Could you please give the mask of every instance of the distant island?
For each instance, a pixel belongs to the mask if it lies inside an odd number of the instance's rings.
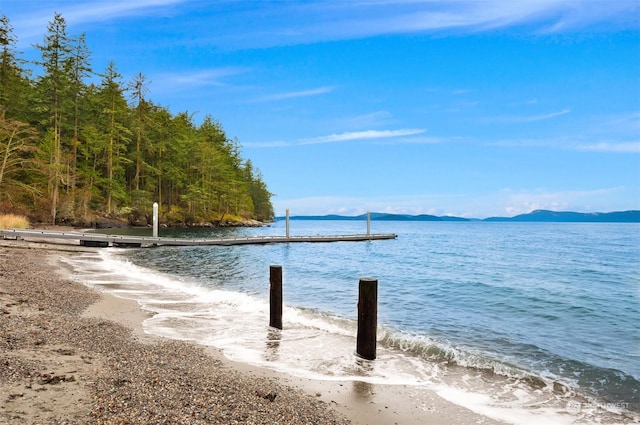
[[[535,210],[530,213],[517,215],[513,217],[491,217],[484,219],[474,219],[451,216],[437,216],[424,214],[418,215],[395,214],[381,213],[370,213],[370,217],[372,221],[421,221],[444,222],[465,222],[476,221],[499,222],[598,222],[602,223],[606,222],[617,223],[640,223],[640,210],[634,210],[602,213],[600,212],[589,213],[569,212],[561,212],[546,210]],[[367,220],[366,214],[355,216],[332,215],[312,216],[290,216],[289,220]],[[281,220],[285,220],[285,216],[276,217],[276,221]]]

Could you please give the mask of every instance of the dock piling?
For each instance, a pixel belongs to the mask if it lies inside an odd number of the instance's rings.
[[[358,316],[357,337],[357,347],[356,351],[359,356],[368,360],[374,360],[376,357],[377,317],[377,304],[378,282],[376,279],[368,278],[361,278],[359,282]]]
[[[270,319],[269,326],[282,330],[282,266],[272,265],[270,267]]]
[[[289,209],[286,209],[286,238],[289,239],[290,237],[290,224],[289,213]]]
[[[153,237],[156,238],[158,237],[158,203],[154,201],[153,206]]]

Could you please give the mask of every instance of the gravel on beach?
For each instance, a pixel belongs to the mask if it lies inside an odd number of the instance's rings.
[[[0,424],[332,424],[350,424],[348,420],[330,408],[328,404],[309,394],[281,384],[274,378],[257,377],[248,372],[237,371],[194,344],[168,340],[141,341],[128,328],[109,320],[82,317],[83,311],[101,298],[99,292],[63,277],[52,262],[52,252],[44,250],[0,247]]]

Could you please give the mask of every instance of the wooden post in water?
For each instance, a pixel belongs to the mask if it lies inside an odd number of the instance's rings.
[[[357,354],[361,357],[368,360],[374,360],[376,357],[377,317],[377,302],[378,280],[370,278],[360,278],[359,285],[358,316],[357,345]]]
[[[368,210],[367,215],[367,236],[370,236],[371,232],[370,227],[371,218],[370,220],[370,213]]]
[[[282,266],[270,265],[270,319],[269,326],[282,330]]]

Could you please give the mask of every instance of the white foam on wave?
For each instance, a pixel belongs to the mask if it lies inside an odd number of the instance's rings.
[[[147,333],[180,340],[187,340],[219,349],[231,360],[274,369],[304,378],[339,381],[360,381],[375,384],[421,386],[433,389],[444,399],[472,410],[484,416],[514,424],[543,423],[562,425],[573,423],[578,417],[566,414],[565,402],[546,403],[554,397],[550,389],[536,390],[522,386],[495,383],[488,385],[481,373],[452,377],[450,369],[443,373],[443,362],[427,361],[413,351],[412,346],[416,344],[437,344],[426,337],[399,335],[400,342],[388,348],[379,343],[375,362],[366,361],[355,355],[356,327],[354,321],[314,311],[285,306],[283,313],[284,331],[268,327],[269,311],[268,301],[248,294],[208,287],[201,282],[190,281],[135,265],[117,251],[106,249],[98,253],[64,259],[75,271],[75,278],[88,285],[124,298],[136,300],[142,308],[155,314],[142,324]],[[475,360],[462,356],[453,347],[449,347],[455,355],[460,366],[467,366],[466,362],[478,366]]]
[[[98,257],[76,257],[65,260],[76,270],[76,277],[86,284],[121,297],[136,300],[142,308],[156,314],[143,322],[143,327],[148,333],[175,339],[187,340],[218,348],[230,359],[282,371],[306,378],[333,380],[357,380],[373,383],[421,385],[431,382],[437,375],[438,369],[414,357],[379,348],[376,362],[365,362],[355,354],[356,324],[351,320],[332,316],[319,312],[287,306],[283,310],[284,331],[278,331],[268,326],[269,312],[268,301],[243,293],[207,287],[201,284],[137,266],[116,251],[101,250]]]
[[[440,397],[453,403],[461,405],[470,410],[483,416],[516,425],[544,424],[549,425],[568,425],[577,423],[577,417],[568,413],[566,409],[546,407],[537,405],[537,401],[531,399],[529,393],[515,391],[514,395],[519,396],[520,400],[506,404],[497,402],[494,398],[488,395],[449,386],[441,386],[435,390]]]

